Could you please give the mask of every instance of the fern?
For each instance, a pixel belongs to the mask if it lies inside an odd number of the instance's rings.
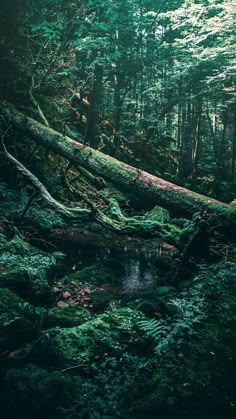
[[[206,316],[204,308],[204,298],[198,295],[197,298],[178,298],[171,300],[169,304],[175,305],[177,311],[173,319],[170,315],[164,319],[158,319],[144,320],[139,322],[139,326],[150,336],[152,337],[156,345],[154,349],[155,353],[159,354],[171,350],[174,345],[178,345],[179,346],[187,342],[187,341],[195,332],[195,325],[201,322]]]

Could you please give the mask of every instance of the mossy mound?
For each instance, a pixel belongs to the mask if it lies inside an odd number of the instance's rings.
[[[122,265],[111,260],[105,263],[97,263],[93,265],[85,267],[69,275],[65,278],[66,282],[74,281],[78,281],[84,283],[86,282],[95,286],[100,286],[107,283],[111,283],[115,284],[119,282],[120,276],[123,272],[124,269]]]
[[[6,243],[5,248],[5,250],[11,253],[18,254],[23,254],[21,255],[30,254],[38,254],[39,252],[39,250],[35,248],[35,247],[21,239],[16,233],[13,238],[13,239]]]
[[[36,318],[33,313],[34,310],[32,306],[31,306],[18,296],[14,293],[8,289],[3,289],[3,287],[0,291],[0,347],[3,351],[3,349],[10,350],[18,348],[35,338],[38,334]]]
[[[132,353],[142,352],[146,341],[141,332],[138,326],[138,322],[146,317],[142,313],[126,308],[109,311],[97,316],[93,319],[77,327],[67,328],[62,329],[56,328],[47,330],[46,338],[43,336],[38,348],[38,352],[42,354],[47,358],[46,354],[50,350],[50,354],[52,360],[56,361],[60,360],[63,365],[70,366],[77,364],[90,364],[98,357],[102,357],[106,354],[113,355],[122,355],[123,351],[128,351]],[[139,347],[135,344],[139,340]]]
[[[55,307],[49,310],[48,310],[44,325],[44,328],[50,328],[58,326],[62,328],[78,326],[89,320],[91,320],[93,316],[87,309],[78,305],[66,305],[61,307]]]
[[[70,407],[79,396],[82,389],[82,381],[79,377],[75,377],[55,371],[50,372],[31,364],[22,369],[11,368],[8,372],[4,380],[4,390],[0,395],[1,409],[3,417],[9,419],[23,418],[26,419],[41,419],[42,417],[49,418],[65,419],[68,417],[73,418],[62,411],[67,408],[69,413]],[[80,397],[83,398],[83,393]]]
[[[11,241],[5,244],[0,254],[0,262],[1,266],[0,277],[0,287],[4,288],[8,288],[20,295],[23,298],[33,303],[46,305],[53,301],[48,280],[50,279],[52,273],[52,269],[56,262],[56,260],[54,256],[38,250],[38,249],[23,241],[17,234]]]
[[[96,289],[91,295],[91,301],[95,309],[99,310],[104,309],[107,305],[113,298],[113,297],[112,293],[107,290],[101,289]]]

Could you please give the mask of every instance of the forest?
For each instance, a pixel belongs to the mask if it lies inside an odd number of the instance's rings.
[[[236,418],[236,106],[236,6],[233,0],[2,0],[0,7],[0,396],[2,419],[199,419]]]

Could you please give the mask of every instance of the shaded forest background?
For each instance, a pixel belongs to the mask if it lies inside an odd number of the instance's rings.
[[[203,1],[177,0],[166,1],[138,0],[119,1],[103,0],[67,1],[4,0],[1,5],[0,24],[0,87],[2,96],[27,114],[47,125],[77,140],[114,156],[123,161],[190,188],[230,202],[235,196],[236,147],[234,31],[235,6],[233,1],[207,0]]]
[[[235,418],[236,400],[236,266],[235,262],[236,196],[235,16],[236,8],[233,0],[1,0],[0,9],[0,403],[2,419],[116,419],[164,419]]]

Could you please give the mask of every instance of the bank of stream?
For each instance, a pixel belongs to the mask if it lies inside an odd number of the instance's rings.
[[[60,266],[59,270],[65,275],[73,274],[73,272],[87,272],[87,283],[95,281],[103,275],[105,276],[104,281],[101,277],[97,284],[113,292],[115,298],[127,300],[135,298],[141,298],[145,296],[151,296],[156,289],[164,284],[169,273],[176,250],[173,246],[156,239],[147,240],[128,237],[112,239],[104,236],[104,240],[95,235],[87,237],[82,237],[74,243],[68,240],[61,243],[57,241],[57,247],[66,254],[64,261]],[[86,277],[82,275],[83,279]]]

